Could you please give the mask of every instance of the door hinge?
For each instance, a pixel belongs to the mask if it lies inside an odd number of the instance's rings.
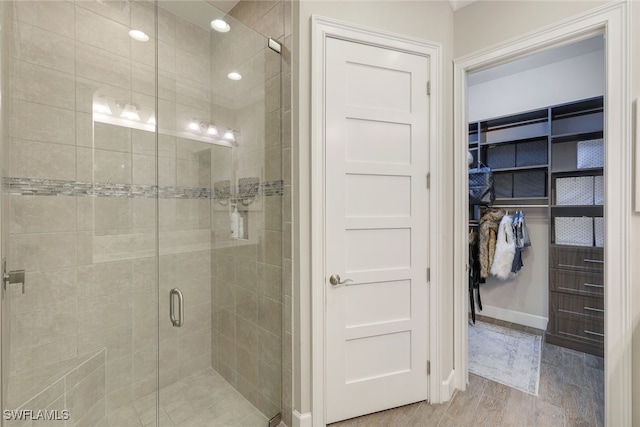
[[[426,175],[426,185],[427,189],[430,189],[430,173],[429,171]]]
[[[282,420],[282,416],[281,413],[279,413],[277,414],[269,420],[268,425],[268,427],[276,427],[280,424]]]
[[[427,281],[430,282],[430,268],[427,268],[426,274],[427,276]]]
[[[430,375],[430,361],[427,361],[426,367],[427,375]]]
[[[427,95],[431,95],[431,84],[429,80],[427,83]]]
[[[270,37],[269,36],[268,43],[268,48],[279,54],[281,54],[282,46],[280,43]]]

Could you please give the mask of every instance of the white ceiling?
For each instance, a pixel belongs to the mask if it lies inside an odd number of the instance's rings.
[[[227,13],[241,0],[208,0],[206,1],[222,11]],[[455,11],[468,5],[472,3],[477,0],[449,0],[452,8]]]
[[[455,11],[464,7],[472,3],[477,0],[449,0],[449,1],[454,12]]]
[[[215,7],[225,13],[228,13],[238,2],[239,4],[239,0],[207,0],[207,2]]]
[[[205,29],[209,30],[211,20],[219,18],[224,18],[228,13],[239,1],[237,0],[210,0],[206,1],[178,0],[160,0],[159,6]]]
[[[222,11],[227,13],[241,0],[208,0],[206,1]],[[452,9],[455,11],[468,5],[478,0],[449,0]]]
[[[204,23],[204,19],[197,20],[197,16],[201,16],[197,9],[197,5],[199,2],[195,2],[188,0],[161,0],[160,4],[166,9],[171,11],[176,14],[195,22],[202,20]],[[206,2],[214,7],[224,14],[227,14],[241,0],[206,0]],[[452,10],[456,11],[478,0],[449,0]],[[194,10],[193,4],[197,4]]]

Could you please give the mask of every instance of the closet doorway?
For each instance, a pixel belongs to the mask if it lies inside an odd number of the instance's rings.
[[[600,32],[605,35],[606,65],[604,128],[604,140],[615,142],[605,145],[605,166],[607,170],[604,185],[606,207],[605,224],[606,233],[605,254],[607,263],[604,273],[605,283],[605,372],[606,394],[605,416],[607,425],[632,425],[631,387],[632,367],[631,343],[632,335],[631,302],[631,241],[628,231],[631,227],[632,209],[632,140],[629,54],[628,19],[627,3],[613,2],[488,48],[457,58],[454,62],[454,135],[456,143],[454,147],[454,278],[455,342],[454,355],[456,388],[463,390],[467,389],[468,367],[467,358],[468,272],[465,268],[468,260],[467,163],[467,148],[464,144],[468,137],[466,74],[556,46],[576,41]]]
[[[468,162],[470,168],[490,168],[494,184],[495,202],[479,205],[469,200],[469,297],[468,354],[470,381],[495,382],[537,397],[532,400],[535,409],[563,415],[572,420],[604,425],[604,175],[604,144],[605,44],[603,34],[598,34],[467,75]]]

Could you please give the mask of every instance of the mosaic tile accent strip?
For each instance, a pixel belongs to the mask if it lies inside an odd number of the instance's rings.
[[[15,195],[46,196],[104,197],[127,198],[153,198],[157,197],[168,199],[207,199],[228,200],[234,192],[230,185],[229,181],[223,181],[221,185],[215,184],[214,189],[203,187],[196,188],[186,187],[160,187],[145,185],[106,183],[98,183],[71,181],[30,178],[20,178],[4,177],[3,182],[3,189],[10,194]],[[283,180],[258,184],[252,180],[250,189],[251,194],[261,196],[281,196],[283,192]],[[239,191],[243,191],[242,186]]]
[[[31,178],[18,178],[4,177],[3,182],[4,190],[10,194],[15,195],[52,196],[102,197],[110,197],[125,198],[129,197],[148,198],[156,197],[157,190],[155,186],[106,183],[98,183],[71,181],[55,180]]]
[[[278,180],[276,181],[266,182],[261,185],[261,196],[282,196],[284,193],[284,184],[283,180]]]
[[[212,189],[203,187],[201,188],[175,187],[160,187],[158,194],[159,198],[170,199],[212,199]]]

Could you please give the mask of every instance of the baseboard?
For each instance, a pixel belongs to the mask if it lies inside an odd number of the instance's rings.
[[[312,427],[312,414],[309,412],[304,414],[300,414],[298,411],[294,410],[292,416],[293,414],[292,419],[293,427]]]
[[[483,305],[482,311],[478,311],[477,314],[508,322],[543,330],[547,329],[548,318],[543,317],[521,312],[515,311],[493,306]]]
[[[441,399],[441,403],[449,401],[452,397],[455,390],[455,370],[451,370],[450,374],[446,380],[442,381],[441,388],[441,393],[440,395]]]

